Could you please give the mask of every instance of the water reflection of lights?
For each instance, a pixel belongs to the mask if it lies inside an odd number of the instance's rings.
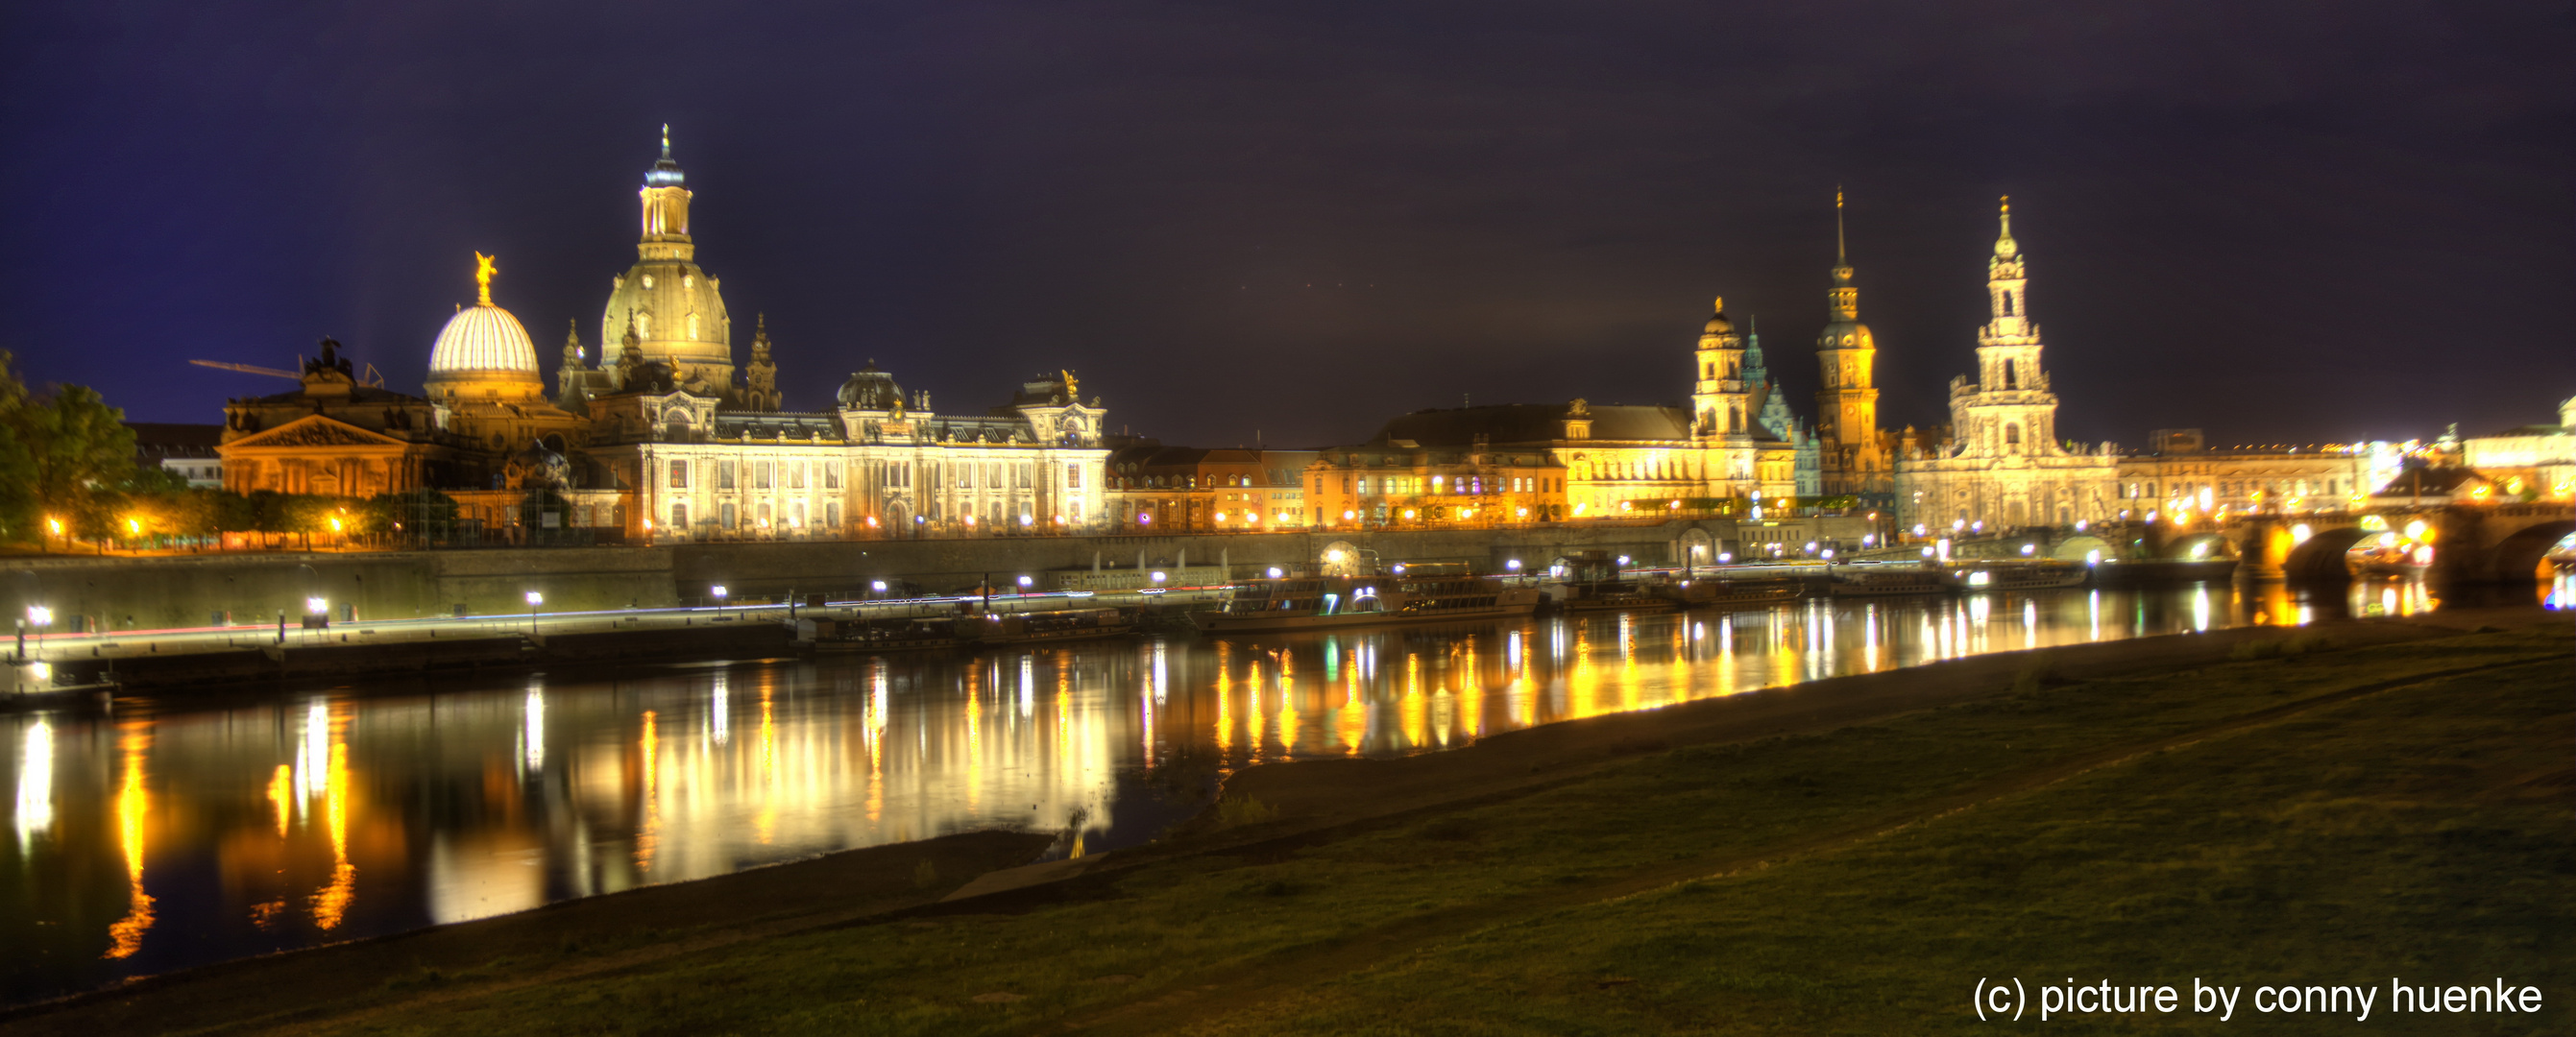
[[[1499,625],[1476,634],[1423,629],[1250,642],[1185,641],[989,654],[969,662],[902,658],[718,667],[608,685],[551,678],[533,703],[523,689],[364,699],[365,725],[319,701],[158,714],[157,749],[88,736],[89,720],[19,718],[13,739],[19,842],[40,877],[58,853],[125,862],[138,890],[149,818],[155,916],[224,918],[233,931],[179,942],[132,914],[122,928],[144,952],[95,967],[160,966],[210,942],[362,937],[420,918],[448,921],[528,908],[562,896],[725,873],[748,865],[983,826],[1059,827],[1087,807],[1085,850],[1097,853],[1122,768],[1165,765],[1225,738],[1227,770],[1257,759],[1414,752],[1532,725],[1975,653],[1981,631],[2018,619],[2021,636],[1994,636],[1995,647],[2025,648],[2210,627],[2251,618],[2190,590],[2123,599],[2119,590],[2035,596],[1978,610],[1970,599],[1824,604],[1644,617],[1582,616]],[[731,676],[764,690],[758,737],[735,746],[724,741]],[[195,724],[199,744],[236,745],[251,730],[273,750],[181,753],[172,724]],[[221,892],[169,883],[211,855],[229,870]],[[2355,602],[2407,608],[2416,591],[2379,582]]]
[[[545,762],[545,704],[541,684],[532,682],[527,691],[524,707],[524,724],[521,739],[525,768],[532,772],[542,772]]]
[[[53,728],[41,714],[25,729],[19,761],[13,822],[22,858],[28,854],[36,837],[50,832],[54,816],[52,781],[54,762]]]
[[[324,700],[316,700],[307,707],[302,738],[297,747],[295,770],[298,818],[303,817],[308,802],[323,791],[318,783],[323,778],[329,750],[329,707]]]
[[[709,714],[710,725],[709,736],[715,746],[727,745],[729,730],[729,674],[722,670],[714,672]]]
[[[654,852],[658,845],[660,824],[659,807],[659,767],[660,747],[657,724],[658,711],[646,710],[642,713],[638,749],[642,774],[641,800],[643,815],[639,825],[634,854],[639,872],[650,873]]]
[[[129,913],[109,927],[110,945],[103,957],[110,960],[130,957],[140,950],[142,938],[154,923],[154,899],[145,892],[144,878],[146,826],[151,805],[146,785],[146,763],[153,738],[149,726],[128,723],[118,738],[123,777],[114,801],[115,820],[129,883]]]
[[[288,836],[290,823],[296,813],[293,797],[293,768],[287,764],[278,764],[274,770],[266,792],[275,816],[277,834],[282,839]]]
[[[350,860],[348,849],[348,828],[351,810],[351,790],[345,729],[349,717],[343,710],[334,710],[329,719],[327,769],[324,787],[324,815],[334,861],[331,880],[311,897],[310,908],[317,927],[325,931],[335,928],[340,924],[354,895],[354,887],[357,870]]]
[[[2196,588],[2192,597],[2193,627],[2194,632],[2206,632],[2210,625],[2210,604],[2208,587],[2204,584]]]

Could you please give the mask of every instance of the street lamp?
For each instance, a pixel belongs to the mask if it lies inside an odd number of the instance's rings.
[[[716,602],[716,607],[723,607],[728,594],[727,588],[723,585],[714,585],[711,589],[711,593]]]
[[[533,638],[538,632],[538,625],[537,610],[543,603],[543,596],[540,592],[532,590],[526,592],[524,597],[531,610],[531,634]]]
[[[28,606],[27,611],[27,621],[38,629],[38,654],[41,655],[43,641],[46,630],[53,622],[53,613],[49,607],[39,606]]]

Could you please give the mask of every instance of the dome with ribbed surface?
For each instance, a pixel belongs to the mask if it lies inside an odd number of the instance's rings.
[[[437,338],[429,366],[430,378],[470,373],[483,377],[521,375],[532,382],[538,379],[538,362],[531,338],[518,320],[505,309],[485,304],[460,310],[444,327]]]

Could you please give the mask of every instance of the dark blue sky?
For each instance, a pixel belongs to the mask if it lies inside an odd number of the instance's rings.
[[[1947,380],[1971,370],[1995,195],[2011,193],[2067,436],[2141,443],[2150,427],[2203,426],[2224,443],[2395,438],[2543,421],[2576,387],[2575,37],[2565,4],[1907,2],[1822,4],[944,3],[918,5],[406,2],[262,5],[20,0],[1,15],[0,269],[16,303],[4,338],[33,381],[92,383],[140,420],[218,421],[223,397],[280,390],[280,381],[185,367],[191,357],[283,366],[327,332],[415,392],[435,331],[471,292],[472,251],[500,255],[499,301],[527,323],[549,369],[569,318],[593,337],[611,277],[633,260],[635,191],[665,121],[697,195],[692,229],[738,320],[767,313],[790,406],[815,407],[870,357],[951,411],[997,404],[1029,372],[1072,366],[1122,425],[1175,442],[1316,444],[1361,438],[1392,413],[1460,401],[1670,401],[1686,395],[1690,349],[1712,294],[1760,320],[1770,358],[1810,417],[1837,182],[1852,192],[1851,245],[1891,426],[1942,421]]]

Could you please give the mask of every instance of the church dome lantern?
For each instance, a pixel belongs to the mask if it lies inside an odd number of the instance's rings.
[[[720,283],[696,264],[689,210],[694,196],[677,161],[672,157],[668,126],[663,127],[660,158],[647,170],[639,195],[638,261],[623,274],[614,277],[601,320],[601,342],[615,341],[630,328],[636,333],[644,357],[669,364],[675,378],[691,392],[730,397],[737,369],[731,351],[730,320],[720,292]]]

